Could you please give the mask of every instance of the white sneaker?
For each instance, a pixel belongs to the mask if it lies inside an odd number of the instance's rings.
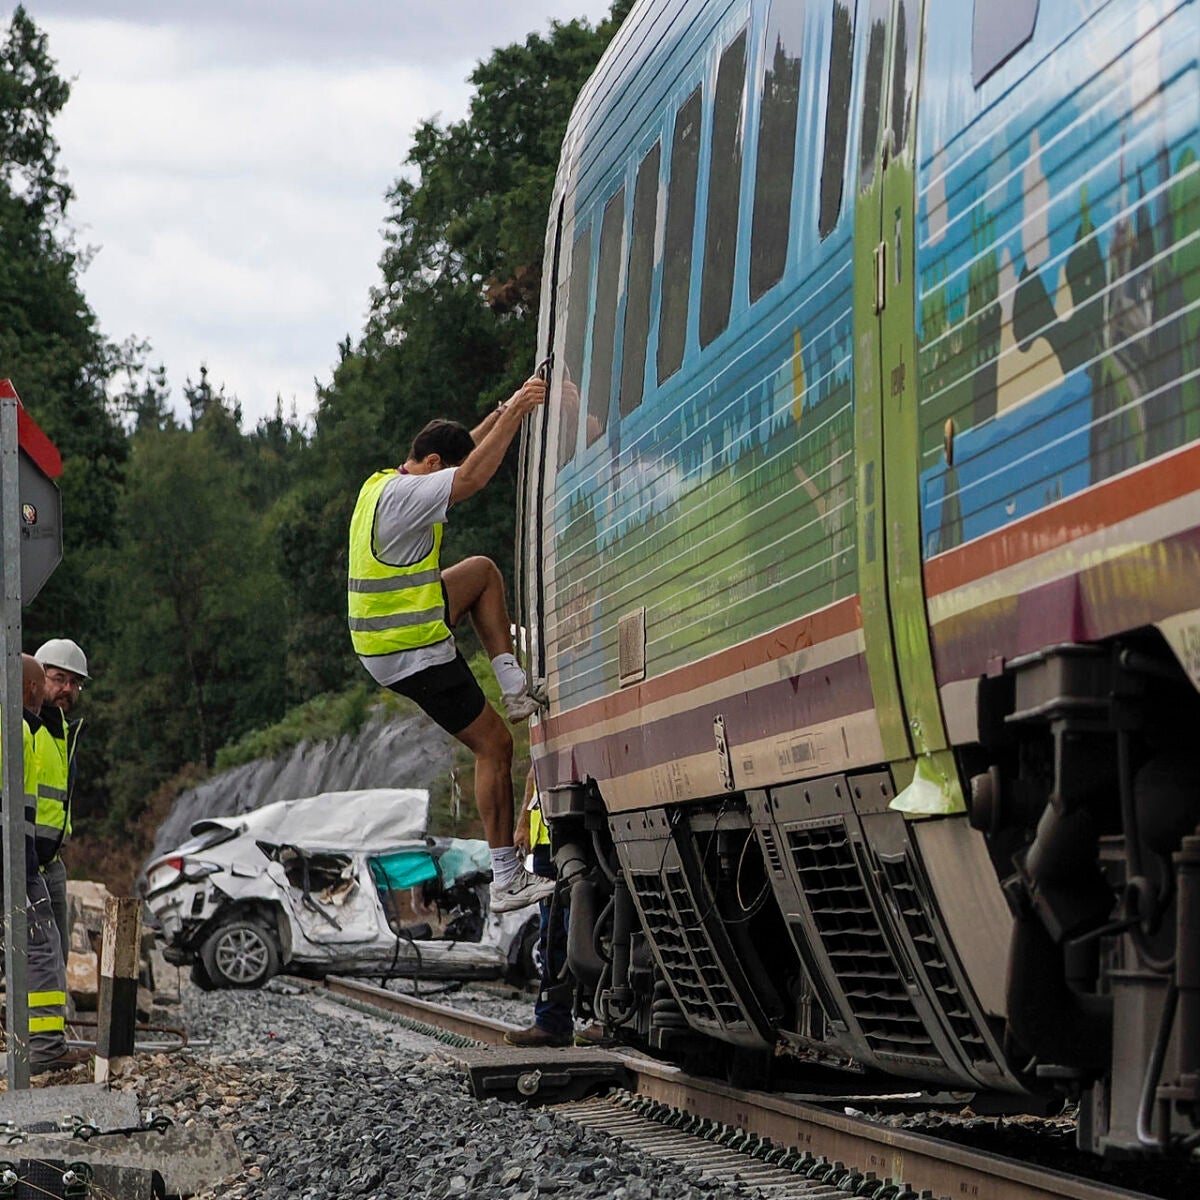
[[[494,882],[490,885],[489,898],[490,911],[500,913],[518,910],[549,898],[553,893],[556,885],[555,881],[537,876],[521,866],[516,873],[507,883],[500,885]]]
[[[536,695],[531,693],[527,687],[523,687],[520,691],[503,694],[502,698],[508,720],[515,724],[523,722],[533,715],[546,703]]]

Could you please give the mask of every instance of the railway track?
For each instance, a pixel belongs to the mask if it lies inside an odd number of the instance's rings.
[[[1115,1187],[909,1131],[881,1125],[777,1094],[739,1090],[624,1050],[560,1050],[517,1051],[502,1042],[510,1026],[496,1020],[346,978],[329,977],[324,993],[362,1011],[389,1014],[410,1028],[436,1036],[456,1049],[479,1094],[486,1094],[491,1079],[536,1100],[573,1071],[586,1081],[590,1064],[603,1059],[624,1081],[604,1095],[575,1098],[545,1106],[568,1120],[606,1133],[721,1182],[738,1182],[779,1200],[795,1197],[810,1200],[1140,1200],[1149,1194]]]

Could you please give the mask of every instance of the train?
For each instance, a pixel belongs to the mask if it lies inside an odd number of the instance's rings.
[[[1185,0],[637,0],[582,92],[566,129],[547,230],[538,335],[551,386],[521,449],[515,605],[528,637],[528,670],[549,700],[530,730],[536,775],[569,917],[568,960],[556,982],[618,1039],[767,1088],[814,1080],[903,1080],[1011,1108],[1077,1102],[1079,1146],[1098,1155],[1190,1154],[1200,1143],[1200,558],[1200,4]]]

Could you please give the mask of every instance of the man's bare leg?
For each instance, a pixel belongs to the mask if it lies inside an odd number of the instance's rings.
[[[511,778],[512,739],[507,727],[494,708],[486,703],[483,711],[473,722],[455,736],[472,751],[475,757],[475,783],[476,803],[489,845],[493,878],[489,891],[489,909],[494,912],[514,911],[534,904],[549,897],[555,887],[553,881],[541,878],[527,871],[514,844],[513,794]]]
[[[511,771],[513,747],[511,734],[496,710],[486,703],[482,713],[455,736],[475,755],[475,785],[476,803],[491,852],[493,876],[489,903],[493,912],[513,911],[535,903],[552,893],[554,883],[530,874],[519,859],[514,843],[514,807]],[[524,688],[524,675],[512,654],[511,628],[500,572],[488,558],[473,557],[444,570],[441,576],[447,592],[450,625],[469,615],[495,670],[511,719],[510,693]],[[506,684],[504,673],[516,681]],[[527,712],[515,714],[520,720]]]
[[[475,791],[476,803],[490,848],[511,847],[513,843],[513,793],[511,773],[513,745],[511,734],[496,710],[486,703],[483,712],[455,737],[472,751],[475,757]]]
[[[465,615],[469,615],[489,659],[512,651],[511,621],[507,608],[502,575],[494,563],[486,557],[476,555],[442,570],[442,579],[449,601],[450,625],[455,625]]]
[[[513,654],[510,616],[507,607],[502,576],[493,562],[485,557],[473,557],[446,569],[442,575],[449,602],[449,621],[452,626],[464,615],[469,615],[489,658],[502,692],[504,707],[510,722],[523,721],[537,711],[540,701],[529,692],[525,672]]]

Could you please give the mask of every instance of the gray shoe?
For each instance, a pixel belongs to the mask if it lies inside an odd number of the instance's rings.
[[[500,913],[518,910],[550,898],[554,891],[556,885],[555,881],[534,875],[521,866],[510,880],[501,886],[494,882],[490,885],[489,906],[492,912]]]
[[[545,703],[526,687],[516,692],[503,694],[502,698],[507,717],[511,723],[516,724],[523,722],[536,713]]]

